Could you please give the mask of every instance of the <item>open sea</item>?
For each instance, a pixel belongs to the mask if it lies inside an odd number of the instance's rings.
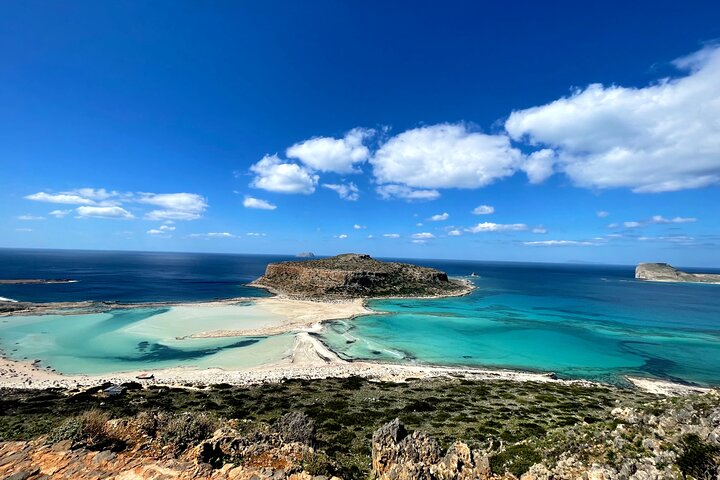
[[[516,263],[436,260],[406,260],[446,271],[450,276],[469,278],[478,288],[469,296],[430,300],[372,300],[370,307],[384,314],[328,323],[320,338],[343,358],[448,365],[463,365],[555,372],[558,376],[621,383],[624,374],[706,385],[720,385],[720,285],[649,283],[634,280],[634,266]],[[241,368],[277,359],[292,346],[292,335],[182,340],[177,339],[200,325],[222,326],[223,322],[264,322],[250,301],[236,311],[223,310],[203,317],[203,312],[169,308],[142,308],[89,315],[14,317],[0,317],[0,350],[11,358],[36,360],[65,373],[97,373],[178,366]],[[77,283],[34,285],[0,285],[0,297],[32,302],[99,300],[123,302],[196,301],[244,296],[251,297],[267,296],[267,292],[244,285],[262,274],[267,263],[293,258],[277,256],[177,253],[22,250],[0,249],[0,278],[68,278]]]

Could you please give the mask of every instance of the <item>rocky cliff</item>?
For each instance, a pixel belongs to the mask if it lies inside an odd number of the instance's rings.
[[[334,257],[314,260],[273,263],[268,265],[265,274],[250,285],[266,288],[288,296],[319,299],[334,299],[372,297],[414,297],[462,294],[468,290],[468,284],[449,280],[447,274],[435,269],[397,262],[382,262],[361,254],[342,254]]]
[[[720,274],[696,274],[684,272],[677,269],[666,263],[641,263],[636,267],[635,274],[635,278],[648,281],[663,282],[679,282],[702,283],[713,283],[720,284]]]

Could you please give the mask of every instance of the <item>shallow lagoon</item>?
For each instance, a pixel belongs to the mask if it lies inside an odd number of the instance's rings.
[[[102,313],[79,315],[54,315],[5,317],[0,319],[0,349],[13,360],[42,360],[42,366],[50,366],[63,373],[93,374],[184,366],[233,369],[247,368],[279,360],[292,347],[293,335],[211,338],[181,338],[194,333],[225,328],[257,328],[275,323],[281,320],[248,304],[244,306],[181,307],[123,309]]]

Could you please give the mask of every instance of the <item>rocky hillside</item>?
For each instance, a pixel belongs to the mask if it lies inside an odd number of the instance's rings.
[[[367,471],[338,462],[338,447],[319,441],[315,420],[305,413],[294,411],[283,415],[271,423],[253,420],[222,419],[207,413],[170,413],[159,411],[144,411],[132,417],[112,419],[107,412],[95,409],[65,420],[48,434],[31,441],[0,442],[0,477],[18,480],[55,478],[60,479],[250,479],[329,480],[334,479],[421,480],[526,480],[625,479],[640,480],[663,479],[718,479],[720,474],[720,403],[716,391],[704,395],[666,399],[635,406],[623,406],[612,409],[606,418],[591,418],[559,426],[543,434],[529,434],[517,440],[501,432],[488,438],[474,437],[443,443],[423,431],[410,432],[399,418],[384,424],[365,440],[366,447],[356,450],[356,456],[367,458]],[[350,439],[344,435],[338,442],[350,443]]]
[[[665,263],[641,263],[636,267],[635,278],[648,281],[665,282],[679,282],[702,283],[716,283],[720,284],[720,274],[694,274],[681,271]]]
[[[397,262],[382,262],[361,254],[343,254],[331,258],[273,263],[268,265],[265,274],[250,285],[266,288],[293,297],[320,299],[333,299],[398,296],[403,297],[413,297],[461,294],[468,290],[468,285],[457,281],[449,280],[447,274],[435,269]]]

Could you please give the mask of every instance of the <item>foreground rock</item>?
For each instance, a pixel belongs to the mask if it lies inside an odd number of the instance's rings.
[[[720,284],[720,274],[694,274],[681,271],[665,263],[641,263],[636,267],[635,278],[648,281],[663,282],[677,282],[700,283],[705,283]]]
[[[460,295],[468,291],[469,287],[466,283],[449,280],[446,273],[435,269],[397,262],[382,262],[361,254],[342,254],[334,257],[316,260],[282,262],[269,264],[264,275],[251,284],[293,297],[320,299],[341,299],[375,297],[422,297]]]

